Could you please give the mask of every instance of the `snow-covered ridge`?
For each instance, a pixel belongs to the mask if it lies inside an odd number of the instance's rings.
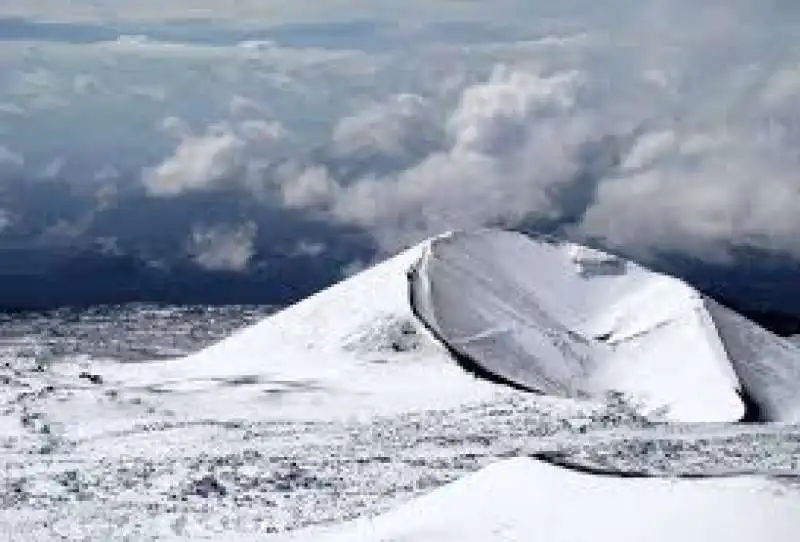
[[[651,409],[666,408],[667,418],[684,421],[736,421],[744,418],[765,421],[797,421],[800,417],[800,349],[708,299],[686,283],[609,254],[570,243],[536,239],[509,231],[488,230],[459,233],[430,241],[410,273],[411,302],[419,319],[472,371],[540,393],[569,396],[597,395],[611,389],[628,393]]]

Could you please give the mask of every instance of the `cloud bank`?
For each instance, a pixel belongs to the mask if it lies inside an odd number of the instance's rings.
[[[278,32],[256,18],[245,34],[238,22],[202,26],[205,42],[196,27],[171,20],[172,13],[206,9],[201,1],[172,4],[161,14],[143,4],[125,16],[132,37],[63,43],[17,40],[0,48],[0,171],[9,186],[2,207],[14,220],[0,232],[0,244],[92,243],[101,238],[116,238],[116,251],[144,259],[187,258],[200,271],[247,274],[283,263],[349,256],[336,264],[349,270],[443,230],[496,225],[554,232],[650,261],[670,258],[731,267],[754,265],[753,254],[769,256],[792,268],[800,259],[800,152],[800,54],[793,45],[800,30],[800,10],[780,2],[658,0],[597,3],[581,0],[509,3],[470,2],[462,9],[447,1],[409,21],[355,23],[357,8],[334,2],[351,21],[329,16],[313,26],[330,44],[306,44],[308,29],[292,24]],[[65,21],[98,20],[105,32],[111,24],[79,2],[71,16],[59,7]],[[65,191],[67,204],[55,209],[40,201],[45,185]],[[284,6],[283,17],[299,20],[313,11]],[[44,9],[45,3],[28,3],[12,9]],[[141,224],[142,212],[159,225]]]
[[[200,267],[212,271],[224,271],[241,272],[246,269],[255,252],[254,242],[257,231],[257,227],[254,223],[250,222],[236,227],[196,228],[192,233],[189,242],[188,250],[194,260]]]
[[[723,67],[701,83],[710,92],[693,103],[674,102],[674,87],[682,85],[681,77],[643,67],[620,75],[609,88],[607,74],[587,65],[576,69],[546,71],[514,66],[498,66],[487,79],[465,87],[442,120],[443,144],[433,143],[409,166],[386,174],[345,177],[317,164],[280,180],[280,193],[286,206],[304,206],[325,214],[330,220],[357,225],[373,233],[389,251],[445,229],[478,227],[486,224],[558,226],[571,237],[591,240],[646,259],[661,251],[712,260],[724,260],[739,248],[773,250],[800,259],[799,227],[800,181],[798,177],[798,115],[791,106],[800,97],[795,59],[777,68]],[[406,154],[397,140],[397,118],[389,113],[384,120],[372,108],[363,138],[389,153]],[[435,133],[437,127],[424,125],[431,116],[420,111],[417,117],[402,119],[417,132]],[[341,155],[341,129],[333,133],[333,146]],[[396,95],[388,104],[412,98]],[[710,91],[727,87],[725,97]],[[424,97],[413,97],[413,104],[424,103]]]

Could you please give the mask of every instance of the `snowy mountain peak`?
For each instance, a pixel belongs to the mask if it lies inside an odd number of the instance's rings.
[[[212,393],[216,400],[191,403],[192,414],[224,412],[231,417],[250,415],[258,397],[274,397],[276,417],[337,418],[440,408],[489,399],[511,386],[558,397],[602,397],[610,389],[628,394],[647,411],[665,410],[668,419],[685,421],[794,420],[800,419],[800,358],[798,348],[711,302],[688,284],[612,255],[574,244],[497,230],[452,233],[433,238],[237,333],[219,343],[186,358],[131,369],[132,375],[116,369],[116,376],[155,389],[195,394]]]

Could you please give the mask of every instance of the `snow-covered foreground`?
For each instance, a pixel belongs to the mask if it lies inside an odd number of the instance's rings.
[[[412,412],[352,421],[279,420],[274,411],[264,411],[260,419],[199,418],[187,422],[157,407],[161,395],[149,391],[111,393],[115,385],[70,378],[62,372],[46,374],[24,369],[12,384],[16,392],[3,405],[4,412],[16,412],[18,439],[5,432],[0,479],[0,540],[270,540],[268,535],[328,527],[344,521],[386,513],[483,468],[510,458],[541,452],[559,453],[567,463],[610,471],[670,475],[737,472],[800,473],[800,428],[782,426],[654,425],[620,407],[569,405],[517,391],[503,391],[490,401],[469,403],[448,409]],[[93,426],[90,437],[59,424],[59,408],[81,410],[84,424]],[[775,487],[787,493],[796,491],[789,482],[780,480]],[[131,418],[122,431],[112,416]]]
[[[584,542],[602,541],[617,542],[674,542],[706,542],[710,541],[747,542],[762,540],[777,542],[795,541],[800,530],[800,493],[783,491],[773,482],[758,478],[726,478],[695,481],[656,479],[625,479],[577,473],[527,458],[516,458],[499,462],[377,518],[366,518],[330,529],[314,530],[287,538],[295,542],[376,542],[392,540],[411,542],[498,542],[513,541]]]
[[[465,527],[478,540],[560,540],[607,540],[559,530],[559,517],[592,517],[612,501],[611,492],[626,494],[608,516],[620,518],[627,506],[667,533],[683,512],[677,504],[673,515],[659,515],[667,502],[698,502],[697,510],[729,506],[746,522],[745,505],[753,507],[748,529],[761,526],[761,539],[784,540],[771,526],[789,525],[779,511],[797,506],[791,481],[774,482],[759,478],[678,482],[591,476],[521,458],[541,452],[556,453],[564,463],[605,472],[668,475],[742,472],[791,475],[800,469],[800,430],[789,425],[657,424],[603,393],[610,387],[633,393],[651,408],[668,404],[670,418],[691,421],[735,420],[746,411],[738,390],[745,386],[765,416],[794,420],[796,347],[707,302],[688,285],[591,250],[536,241],[497,231],[431,240],[193,354],[177,359],[123,364],[114,359],[74,358],[47,365],[34,358],[6,359],[0,403],[1,447],[0,540],[259,539],[291,533],[304,541],[327,535],[337,540],[462,540]],[[475,360],[511,382],[553,393],[542,397],[476,375]],[[764,526],[766,506],[777,511],[773,522]],[[478,515],[479,501],[498,504]],[[698,527],[716,533],[715,518]],[[478,523],[450,524],[466,515]],[[378,515],[375,521],[341,522]],[[540,514],[530,503],[547,502]],[[624,528],[609,520],[602,528]]]

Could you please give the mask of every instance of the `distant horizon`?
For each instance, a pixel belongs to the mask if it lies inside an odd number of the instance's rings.
[[[284,268],[280,279],[219,271],[215,277],[188,264],[168,270],[138,264],[122,255],[89,253],[87,258],[58,263],[71,270],[69,276],[57,271],[10,276],[0,269],[0,314],[37,314],[63,311],[79,313],[101,309],[111,310],[136,304],[165,307],[220,307],[233,306],[268,307],[272,310],[281,310],[335,283],[352,278],[335,272],[337,268],[320,261],[315,269],[309,269],[307,261],[298,261],[294,267]],[[695,267],[692,278],[671,270],[673,274],[688,281],[718,301],[781,336],[800,335],[800,291],[795,304],[787,301],[787,286],[774,292],[780,292],[780,298],[774,298],[768,286],[759,290],[746,274],[735,276],[727,269],[706,269],[701,274]],[[787,285],[792,282],[794,275],[780,277]],[[731,284],[722,283],[728,272]],[[44,252],[46,256],[53,257],[53,252]],[[360,269],[353,269],[352,273],[357,274]],[[114,265],[114,260],[125,265]]]

